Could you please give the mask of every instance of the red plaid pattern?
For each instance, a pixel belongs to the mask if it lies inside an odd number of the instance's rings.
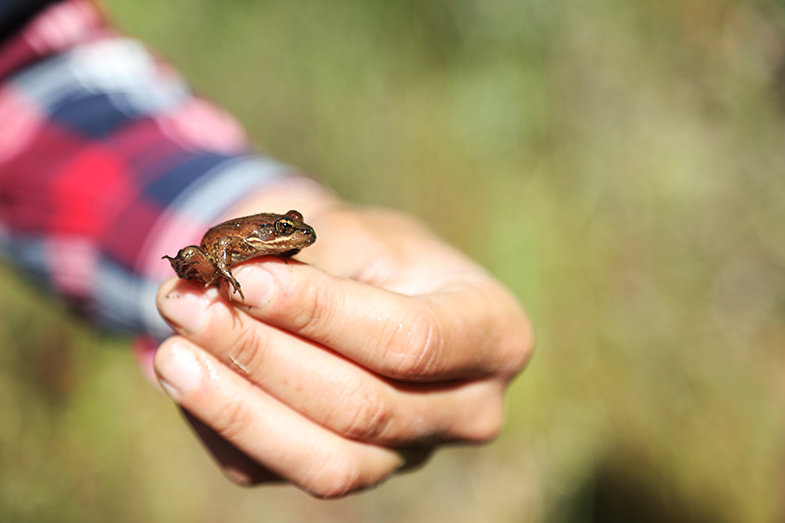
[[[175,252],[186,243],[198,241],[205,230],[230,206],[249,193],[286,174],[291,169],[250,151],[243,128],[227,113],[192,94],[180,76],[137,41],[118,35],[89,0],[69,0],[49,6],[0,47],[0,252],[19,268],[92,315],[97,321],[121,329],[163,336],[170,332],[155,310],[154,297],[159,282],[173,273],[161,254]]]

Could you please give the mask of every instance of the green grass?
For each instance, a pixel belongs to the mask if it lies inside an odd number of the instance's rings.
[[[442,450],[425,470],[396,479],[374,492],[339,502],[319,502],[289,488],[238,489],[217,474],[167,400],[142,382],[123,342],[96,334],[4,271],[0,294],[0,521],[276,521],[590,522],[611,511],[636,521],[781,521],[785,463],[785,159],[784,87],[785,15],[775,0],[561,1],[480,0],[289,2],[278,0],[106,0],[120,27],[152,44],[190,78],[198,91],[230,108],[268,152],[318,177],[352,201],[400,208],[426,220],[441,235],[483,263],[518,294],[534,320],[539,341],[537,356],[510,392],[508,430],[489,448]]]

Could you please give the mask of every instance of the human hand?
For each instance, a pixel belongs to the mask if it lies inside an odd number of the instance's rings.
[[[407,217],[386,211],[353,209],[325,199],[313,214],[304,209],[305,221],[316,229],[319,240],[297,257],[309,265],[273,258],[259,259],[232,268],[245,293],[245,303],[225,288],[207,288],[174,278],[163,284],[158,295],[159,311],[178,333],[162,343],[155,360],[156,372],[165,389],[180,406],[228,476],[241,485],[286,480],[318,497],[338,497],[376,485],[397,471],[420,463],[436,446],[449,442],[487,442],[499,432],[503,423],[504,392],[510,380],[522,369],[531,352],[532,337],[528,322],[514,297],[485,271]],[[264,202],[249,202],[246,213],[284,209],[290,202],[273,207],[269,194]]]

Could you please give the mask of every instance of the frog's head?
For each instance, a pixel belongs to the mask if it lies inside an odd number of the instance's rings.
[[[271,254],[285,253],[291,251],[297,251],[310,245],[316,241],[316,234],[312,227],[304,223],[302,214],[295,210],[291,210],[285,214],[275,216],[273,220],[260,226],[259,235],[253,235],[246,240],[250,243],[258,246],[259,250],[264,250]]]

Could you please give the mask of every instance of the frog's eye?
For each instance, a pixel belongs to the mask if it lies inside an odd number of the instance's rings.
[[[284,217],[279,219],[275,223],[275,228],[277,233],[283,235],[289,236],[293,233],[295,229],[295,225],[293,221],[288,218]]]
[[[286,213],[286,215],[295,220],[298,221],[302,222],[303,218],[302,214],[295,210],[291,210]]]

